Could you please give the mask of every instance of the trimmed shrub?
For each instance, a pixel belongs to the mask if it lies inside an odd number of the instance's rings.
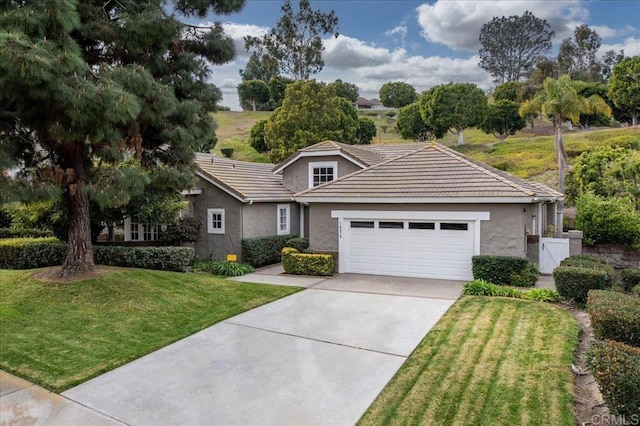
[[[606,199],[590,194],[584,194],[576,200],[577,211],[576,218],[576,227],[584,232],[584,243],[588,245],[603,244],[601,243],[621,244],[633,250],[640,250],[640,241],[637,236],[640,235],[640,214],[631,200],[626,198],[614,197]]]
[[[221,148],[220,151],[225,157],[229,158],[233,155],[234,149],[232,148]]]
[[[332,275],[335,267],[335,262],[333,258],[330,254],[317,254],[301,253],[296,249],[289,247],[285,247],[282,251],[282,263],[285,273],[299,275],[316,275],[325,276]]]
[[[200,272],[208,272],[216,275],[225,276],[241,276],[256,271],[251,265],[244,263],[240,263],[225,261],[215,261],[208,259],[194,259],[193,264],[193,270]]]
[[[621,280],[625,291],[631,292],[634,287],[640,285],[640,269],[625,269],[621,271]]]
[[[587,307],[596,339],[607,339],[619,341],[633,346],[640,347],[640,298],[630,295],[618,292],[599,290],[593,290],[588,293]]]
[[[299,238],[293,238],[289,240],[286,242],[286,246],[289,247],[294,248],[300,252],[303,252],[309,248],[309,240],[305,238],[297,237]]]
[[[575,301],[582,304],[586,302],[589,290],[604,289],[611,287],[612,283],[611,275],[606,271],[598,269],[580,267],[564,266],[559,266],[553,272],[554,281],[558,292],[566,299]]]
[[[609,340],[595,342],[591,352],[590,363],[601,392],[608,406],[615,414],[628,416],[640,414],[640,349],[618,342]]]
[[[4,228],[0,228],[0,239],[9,238],[37,238],[54,237],[54,233],[50,230],[32,229],[18,229]]]
[[[169,242],[169,243],[178,245],[184,242],[194,242],[199,239],[202,226],[202,222],[195,218],[187,216],[179,219],[175,224],[171,224],[167,226],[167,229],[160,234],[161,240]]]
[[[539,276],[539,271],[537,266],[525,258],[506,256],[484,255],[472,256],[472,271],[475,279],[482,279],[495,284],[502,285],[513,285],[521,287],[531,287],[535,285]]]
[[[606,259],[598,257],[591,255],[581,254],[583,255],[576,255],[563,259],[558,266],[588,267],[598,267],[598,265],[607,265]]]
[[[281,262],[281,251],[286,246],[286,242],[293,238],[297,238],[297,235],[284,235],[280,236],[272,236],[241,239],[241,243],[243,254],[243,261],[255,267],[260,267]]]
[[[50,266],[61,265],[66,255],[67,249],[66,244],[53,237],[45,238],[22,238],[4,239],[0,240],[0,268],[5,269],[29,269]]]
[[[194,257],[194,249],[187,247],[137,247],[115,246],[94,246],[94,259],[97,264],[148,269],[182,271],[190,265]]]

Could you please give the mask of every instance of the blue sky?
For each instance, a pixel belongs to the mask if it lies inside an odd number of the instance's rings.
[[[334,9],[339,19],[339,38],[328,37],[325,41],[325,69],[314,77],[320,80],[331,82],[338,78],[357,84],[363,97],[376,97],[381,85],[389,81],[406,81],[420,91],[448,81],[476,83],[485,90],[491,90],[491,77],[477,66],[478,36],[481,26],[495,16],[522,15],[527,9],[536,16],[547,20],[555,32],[554,51],[563,38],[569,37],[577,25],[586,24],[596,30],[603,40],[601,51],[624,49],[626,56],[640,55],[640,0],[620,0],[598,1],[572,0],[559,1],[547,0],[512,1],[498,0],[438,0],[434,1],[344,0],[340,1],[311,0],[312,8],[327,11]],[[221,17],[210,16],[206,21],[222,21],[227,33],[236,42],[237,58],[230,64],[213,68],[212,82],[222,89],[224,97],[222,104],[239,110],[236,87],[241,80],[238,71],[245,66],[248,55],[244,50],[242,37],[246,35],[260,35],[276,24],[280,16],[281,0],[249,0],[241,13]]]

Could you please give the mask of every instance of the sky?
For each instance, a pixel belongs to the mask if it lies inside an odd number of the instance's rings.
[[[494,17],[520,15],[529,10],[537,17],[548,21],[555,33],[553,50],[547,55],[556,56],[558,46],[563,38],[571,37],[576,25],[587,24],[602,37],[601,54],[608,50],[624,50],[626,56],[640,55],[640,0],[511,0],[436,0],[424,1],[402,0],[311,0],[311,8],[327,12],[334,9],[339,20],[338,37],[328,36],[324,39],[324,70],[311,77],[328,83],[338,79],[357,84],[361,97],[377,98],[381,85],[390,81],[403,81],[413,85],[419,93],[438,84],[450,82],[471,82],[488,91],[492,89],[491,76],[478,66],[479,34],[482,25]],[[248,0],[242,12],[226,16],[209,16],[200,23],[204,25],[213,21],[222,22],[226,34],[233,39],[236,49],[236,60],[225,65],[212,67],[211,81],[223,91],[223,105],[240,111],[236,87],[241,81],[239,70],[244,69],[250,53],[245,51],[243,37],[247,35],[260,36],[276,24],[281,15],[282,0]]]

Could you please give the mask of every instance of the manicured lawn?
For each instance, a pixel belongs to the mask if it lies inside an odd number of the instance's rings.
[[[495,425],[499,424],[538,425],[573,425],[572,406],[573,378],[570,367],[577,342],[578,326],[571,314],[555,306],[543,303],[508,299],[465,296],[455,304],[425,338],[361,419],[359,425],[417,424],[460,425]]]
[[[54,391],[59,392],[237,314],[301,290],[300,288],[240,283],[206,275],[132,269],[122,270],[96,278],[64,285],[47,283],[33,279],[32,274],[40,270],[22,271],[0,270],[0,368],[23,377]]]

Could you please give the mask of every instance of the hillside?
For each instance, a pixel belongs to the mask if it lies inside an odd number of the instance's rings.
[[[455,146],[456,137],[451,133],[438,141],[478,160],[521,177],[537,181],[557,188],[557,167],[554,146],[553,128],[548,122],[536,121],[533,129],[524,129],[502,143],[497,143],[497,139],[477,129],[469,129],[464,133],[465,145],[460,147]],[[245,112],[221,111],[214,115],[218,125],[218,143],[213,152],[220,154],[220,148],[234,148],[233,159],[258,162],[269,162],[268,157],[255,151],[247,142],[251,127],[258,121],[269,117],[270,112]],[[600,146],[627,144],[634,142],[640,143],[640,128],[602,129],[586,131],[576,130],[566,131],[564,139],[570,161],[585,151],[594,149]],[[377,126],[388,126],[386,132],[381,132],[372,143],[404,143],[393,127],[394,120],[386,116],[383,111],[361,111],[360,114],[374,120]]]

